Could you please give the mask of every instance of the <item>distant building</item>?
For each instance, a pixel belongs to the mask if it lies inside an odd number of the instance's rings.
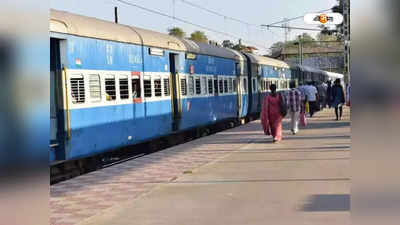
[[[344,73],[344,46],[320,47],[305,47],[302,49],[303,55],[303,65],[321,69],[322,70],[340,73]],[[272,55],[273,58],[279,59],[288,63],[295,64],[300,64],[299,55],[299,48],[287,48],[280,51],[274,51]]]

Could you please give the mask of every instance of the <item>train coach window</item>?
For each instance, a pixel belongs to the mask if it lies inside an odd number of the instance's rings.
[[[115,76],[113,75],[109,75],[105,78],[105,82],[106,100],[108,101],[112,101],[116,100],[116,87]]]
[[[186,78],[182,79],[181,80],[181,95],[183,96],[187,96],[187,82]]]
[[[200,78],[196,78],[195,81],[196,90],[196,94],[199,95],[201,94],[201,83]]]
[[[217,94],[219,89],[218,88],[218,79],[216,78],[214,78],[214,93]]]
[[[75,104],[80,104],[85,102],[85,94],[84,79],[82,75],[78,75],[70,78],[71,92],[72,98],[72,102]]]
[[[210,78],[208,80],[208,92],[209,94],[213,94],[213,80],[214,79]]]
[[[206,77],[202,77],[201,80],[201,93],[204,95],[208,94],[207,93],[207,79]]]
[[[140,98],[141,96],[140,81],[139,77],[135,77],[131,79],[132,87],[132,97],[135,98]]]
[[[144,82],[144,97],[148,97],[148,98],[152,97],[151,81],[150,77],[145,77]]]
[[[122,100],[127,99],[129,99],[129,87],[128,76],[121,76],[119,80],[120,90],[120,97]]]
[[[166,96],[170,96],[170,80],[169,78],[165,78],[163,79],[164,83],[164,95]]]
[[[233,92],[236,93],[237,91],[237,81],[235,77],[233,80]]]
[[[189,78],[188,90],[189,88],[189,95],[194,95],[194,78],[195,77],[191,76]]]
[[[154,89],[155,97],[161,97],[162,95],[161,79],[162,78],[157,78],[153,80],[154,84]]]
[[[94,102],[100,102],[101,100],[101,85],[100,76],[96,74],[93,74],[89,76],[89,83],[90,97],[93,103]]]
[[[228,93],[228,81],[225,77],[224,82],[224,93]]]
[[[233,92],[233,89],[232,78],[229,78],[228,81],[228,92],[231,93]]]
[[[223,80],[224,79],[220,78],[218,84],[219,82],[219,93],[222,94],[223,94],[223,89],[224,91],[223,86]]]

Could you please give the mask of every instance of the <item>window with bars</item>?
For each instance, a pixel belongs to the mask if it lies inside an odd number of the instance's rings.
[[[199,95],[201,94],[201,83],[200,78],[196,78],[195,80],[196,94]]]
[[[164,95],[166,96],[170,96],[170,80],[169,78],[165,78],[163,79],[164,85]]]
[[[218,89],[219,91],[218,86],[218,79],[216,78],[214,78],[214,93],[217,94],[218,94]]]
[[[154,84],[154,91],[155,97],[162,97],[162,93],[161,78],[156,78],[156,80],[155,78],[153,82]]]
[[[100,76],[97,74],[91,74],[89,77],[89,83],[90,97],[92,102],[100,102],[101,100],[101,83]]]
[[[189,95],[194,95],[194,78],[193,76],[189,76],[189,81],[188,85]]]
[[[181,80],[181,95],[183,96],[187,96],[187,82],[186,78],[182,79]]]
[[[221,79],[223,78],[219,79],[219,93],[222,94],[223,94],[224,89],[223,88],[223,79]]]
[[[231,93],[233,92],[233,89],[232,78],[229,78],[228,83],[228,92]]]
[[[214,79],[210,78],[208,80],[208,92],[209,94],[213,94],[213,80]]]
[[[224,79],[224,93],[228,93],[228,80],[226,79]]]
[[[132,97],[135,98],[140,98],[141,96],[141,88],[140,81],[139,77],[135,77],[131,79],[132,87]]]
[[[208,94],[207,93],[207,79],[206,77],[202,77],[201,80],[201,93],[204,95]]]
[[[85,93],[84,80],[83,76],[74,76],[70,78],[71,91],[72,101],[75,104],[81,104],[85,102]]]
[[[106,99],[108,101],[115,101],[116,99],[116,87],[115,76],[113,75],[107,75],[105,79],[105,83]]]
[[[144,97],[151,98],[152,96],[152,88],[151,81],[150,77],[145,77],[144,82]]]
[[[129,85],[128,76],[120,76],[119,82],[120,92],[120,96],[121,100],[129,99]]]
[[[233,80],[233,92],[236,93],[237,91],[237,80],[235,77]]]

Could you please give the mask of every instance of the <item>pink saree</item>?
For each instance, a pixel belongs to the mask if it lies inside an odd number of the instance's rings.
[[[282,118],[283,120],[280,110],[280,103],[279,94],[275,94],[277,95],[274,97],[270,95],[266,96],[263,101],[262,109],[261,114],[261,123],[265,134],[268,135],[272,135],[275,141],[282,141]]]

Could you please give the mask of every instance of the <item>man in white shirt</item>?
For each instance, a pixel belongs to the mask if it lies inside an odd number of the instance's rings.
[[[306,100],[309,104],[310,117],[312,117],[315,112],[317,108],[318,96],[318,92],[317,88],[313,85],[313,82],[309,82],[307,86],[305,88]]]

